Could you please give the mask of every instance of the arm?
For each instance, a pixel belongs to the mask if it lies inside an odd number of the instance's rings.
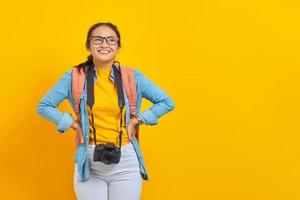
[[[49,120],[57,125],[57,132],[62,133],[69,128],[73,124],[74,120],[71,115],[71,114],[67,112],[63,113],[59,110],[56,108],[62,101],[68,97],[69,91],[68,93],[70,86],[71,88],[71,80],[72,70],[68,70],[58,81],[42,98],[38,104],[36,111],[37,113],[46,119]]]
[[[142,96],[153,103],[153,105],[152,106],[141,113],[136,114],[142,121],[145,125],[155,125],[159,122],[157,120],[163,115],[172,110],[175,108],[174,102],[171,98],[170,96],[154,83],[139,71],[138,72],[139,76],[140,74],[140,82],[141,86]]]

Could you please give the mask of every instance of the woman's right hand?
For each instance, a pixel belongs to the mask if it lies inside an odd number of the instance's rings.
[[[75,120],[71,126],[73,129],[74,130],[75,130],[77,134],[76,137],[76,141],[78,141],[78,139],[80,144],[84,144],[84,138],[81,125],[78,121],[79,120]]]

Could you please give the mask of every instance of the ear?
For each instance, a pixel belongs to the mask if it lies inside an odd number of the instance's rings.
[[[91,45],[88,46],[90,47],[86,47],[87,51],[91,52]]]

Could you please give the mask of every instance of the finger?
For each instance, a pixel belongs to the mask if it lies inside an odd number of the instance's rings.
[[[81,134],[81,143],[84,143],[84,137],[82,133]]]
[[[82,144],[84,144],[84,139],[82,138],[80,142]]]
[[[80,143],[84,143],[84,138],[83,134],[79,129],[77,132],[78,141],[79,139]]]
[[[130,128],[128,136],[130,141],[131,139],[132,141],[132,132]]]
[[[129,140],[132,140],[132,129],[130,125],[128,128],[128,136]]]
[[[136,132],[135,127],[132,132],[131,138],[134,139],[135,137]]]

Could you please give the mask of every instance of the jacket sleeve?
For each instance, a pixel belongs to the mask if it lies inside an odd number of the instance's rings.
[[[154,125],[158,124],[158,120],[161,116],[174,109],[175,107],[174,101],[172,100],[170,96],[153,82],[147,78],[144,74],[137,70],[138,73],[140,77],[139,79],[140,81],[142,96],[153,103],[153,105],[149,108],[145,110],[141,113],[137,113],[138,117],[141,118],[142,122],[146,125]]]
[[[42,98],[39,102],[36,109],[36,112],[43,117],[48,120],[56,124],[58,133],[62,133],[65,131],[73,124],[74,120],[69,112],[62,113],[61,111],[56,108],[63,100],[67,98],[69,94],[69,90],[71,86],[71,76],[72,70],[68,70],[57,82]]]

